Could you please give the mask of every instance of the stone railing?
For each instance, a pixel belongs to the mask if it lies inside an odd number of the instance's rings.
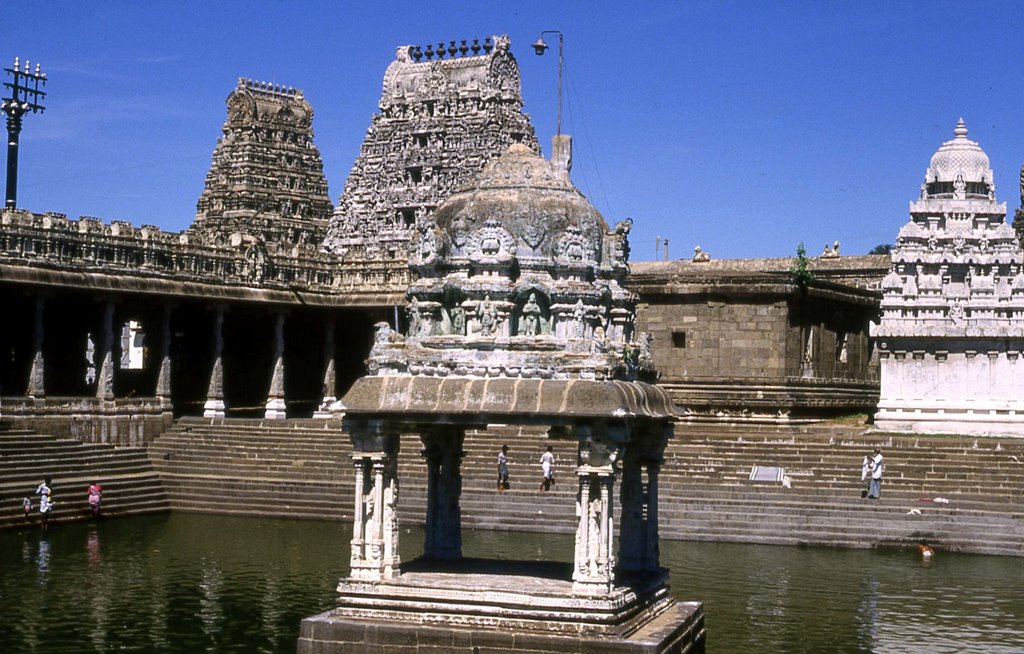
[[[410,280],[405,258],[387,256],[386,252],[349,251],[343,262],[337,257],[306,246],[260,242],[237,234],[225,237],[165,232],[154,226],[135,227],[126,222],[116,221],[106,224],[95,218],[84,217],[76,221],[59,214],[36,214],[17,210],[3,212],[0,221],[0,265],[18,265],[56,270],[124,275],[256,288],[295,290],[326,294],[357,291],[361,293],[403,293]]]

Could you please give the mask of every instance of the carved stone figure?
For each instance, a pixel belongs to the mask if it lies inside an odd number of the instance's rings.
[[[421,317],[417,299],[413,297],[407,309],[409,320],[409,337],[414,338],[418,337],[422,334],[423,328],[422,315]]]
[[[522,326],[521,333],[527,336],[538,336],[541,330],[540,325],[542,318],[541,314],[542,310],[537,301],[535,293],[531,292],[527,300],[522,309],[520,318]]]
[[[586,325],[585,318],[585,307],[581,298],[574,306],[573,315],[574,335],[576,339],[582,339],[585,334]]]
[[[457,335],[465,335],[465,311],[461,306],[453,307],[450,312],[452,329],[452,334]]]
[[[487,337],[493,335],[497,328],[498,317],[496,308],[491,300],[490,295],[487,295],[479,310],[480,330],[481,335]]]

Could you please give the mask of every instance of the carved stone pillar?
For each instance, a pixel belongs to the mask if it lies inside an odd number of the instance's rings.
[[[596,468],[582,464],[577,470],[579,481],[579,494],[578,509],[579,523],[577,528],[573,580],[573,594],[592,596],[606,595],[613,590],[615,579],[614,574],[615,564],[613,536],[614,532],[614,471],[611,465]]]
[[[353,459],[356,475],[353,533],[351,544],[351,577],[358,580],[379,581],[400,576],[399,531],[397,516],[398,489],[397,460],[399,448],[399,434],[392,426],[376,421],[363,421],[345,426],[351,435],[354,447]]]
[[[155,394],[160,402],[162,408],[166,411],[172,409],[171,374],[170,347],[172,338],[170,325],[171,305],[162,305],[160,329],[161,334],[160,349],[160,361]]]
[[[461,510],[460,506],[461,488],[461,460],[463,456],[464,429],[455,427],[433,428],[423,432],[421,436],[425,447],[422,453],[426,461],[428,469],[427,502],[425,528],[424,557],[430,559],[452,560],[461,558]]]
[[[45,379],[43,345],[45,336],[43,319],[45,306],[45,298],[37,296],[34,302],[34,312],[32,338],[32,351],[33,355],[31,368],[27,384],[26,395],[35,398],[43,398],[45,394]]]
[[[615,585],[614,506],[615,465],[629,439],[629,433],[625,425],[615,424],[578,425],[575,430],[579,445],[579,465],[577,471],[579,480],[578,511],[579,521],[576,538],[573,592],[580,595],[596,596],[609,594]]]
[[[114,373],[112,351],[114,339],[113,326],[114,305],[107,301],[103,307],[102,325],[100,330],[98,342],[98,358],[100,362],[97,378],[96,398],[109,401],[114,399],[113,382]]]
[[[274,365],[268,397],[265,407],[265,419],[283,419],[287,418],[286,411],[284,381],[284,326],[285,316],[284,312],[277,312],[275,316],[274,339],[273,349]]]
[[[213,363],[203,415],[206,418],[223,418],[225,414],[225,407],[223,391],[223,364],[222,360],[223,350],[223,326],[225,310],[224,306],[218,305],[215,309],[213,332]]]
[[[332,315],[325,323],[325,328],[323,350],[323,368],[324,372],[322,400],[318,409],[314,413],[313,418],[330,418],[343,409],[336,396],[335,347],[335,319]]]

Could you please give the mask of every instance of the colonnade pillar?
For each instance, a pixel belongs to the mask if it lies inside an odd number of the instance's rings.
[[[428,466],[427,495],[424,547],[424,557],[429,559],[450,560],[460,559],[462,555],[461,522],[461,460],[464,456],[463,447],[465,431],[459,427],[434,427],[420,434],[425,447],[422,453]]]
[[[264,419],[283,419],[287,418],[285,399],[284,376],[284,328],[285,314],[282,310],[275,313],[274,340],[274,365],[270,387],[265,407]]]
[[[169,410],[172,405],[170,349],[171,343],[171,330],[170,325],[171,305],[163,305],[161,312],[161,334],[159,364],[155,394],[164,410]]]
[[[45,336],[44,331],[44,321],[45,299],[41,296],[36,296],[34,302],[34,312],[32,338],[32,362],[27,384],[26,395],[35,398],[43,398],[45,394],[45,372],[43,346]]]
[[[225,311],[225,306],[219,305],[215,307],[213,331],[213,364],[203,414],[203,418],[224,418],[225,412],[223,385],[223,326]]]
[[[331,316],[325,321],[323,351],[323,365],[324,375],[322,387],[323,391],[322,400],[319,407],[314,413],[313,418],[330,418],[342,409],[336,395],[335,346],[335,316]]]
[[[399,448],[399,433],[392,425],[379,421],[359,421],[345,426],[351,435],[354,448],[352,456],[355,469],[355,490],[350,564],[352,578],[365,581],[382,581],[400,576],[399,529],[397,517],[398,488],[397,459]]]
[[[114,400],[113,379],[114,375],[112,353],[114,336],[113,331],[113,321],[114,305],[110,302],[104,302],[102,321],[99,337],[99,357],[100,363],[97,376],[96,398],[103,400]]]

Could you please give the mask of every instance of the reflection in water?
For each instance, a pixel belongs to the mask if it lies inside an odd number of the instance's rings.
[[[50,544],[44,534],[39,543],[37,557],[38,580],[40,586],[45,586],[47,582],[50,562]]]
[[[86,544],[86,548],[87,560],[91,567],[99,566],[100,560],[99,537],[97,529],[93,528],[88,533]]]
[[[0,598],[5,610],[0,625],[0,652],[112,652],[121,650],[163,652],[294,652],[300,618],[332,608],[337,579],[347,573],[350,531],[344,523],[245,519],[203,515],[176,514],[82,525],[59,525],[44,536],[36,530],[0,532]],[[959,651],[1024,652],[1024,573],[1019,559],[939,553],[931,564],[923,564],[914,552],[849,551],[727,544],[662,542],[663,563],[672,569],[672,586],[677,598],[704,600],[710,654],[750,651],[827,652],[910,651],[941,653]],[[466,531],[463,550],[467,556],[568,562],[572,557],[571,536]],[[403,529],[402,558],[410,562],[422,550],[422,529]]]

